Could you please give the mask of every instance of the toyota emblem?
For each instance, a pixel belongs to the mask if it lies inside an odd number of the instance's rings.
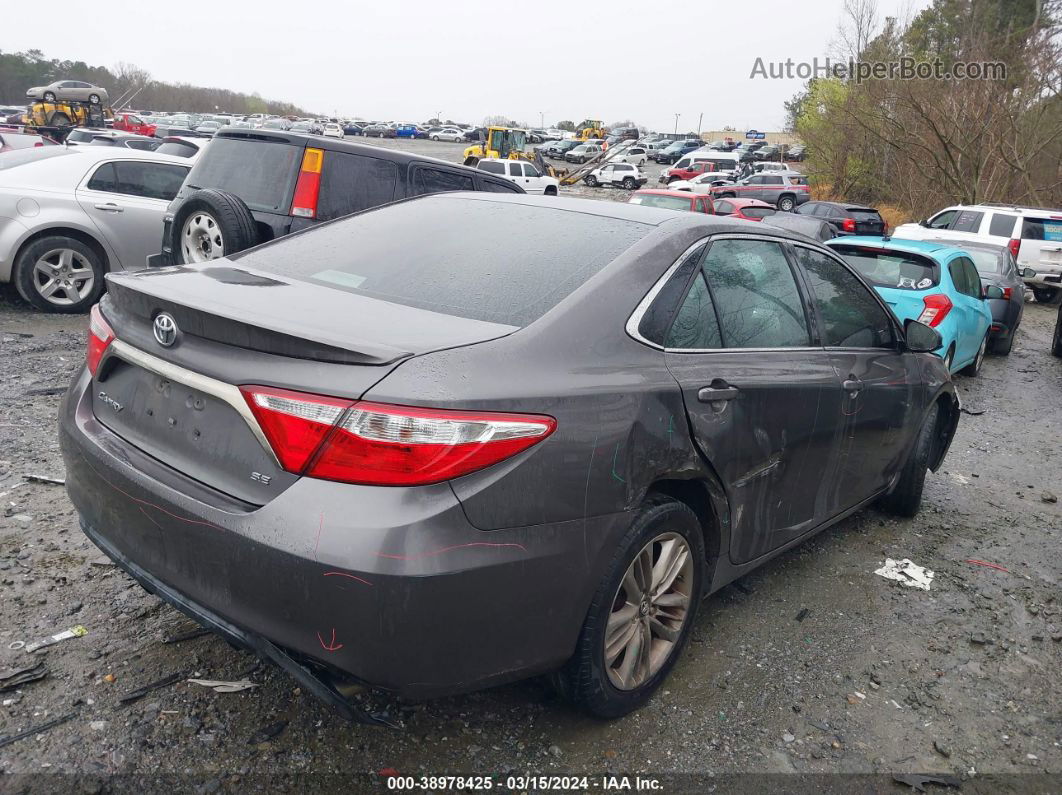
[[[169,347],[173,345],[177,339],[178,329],[175,321],[170,314],[163,312],[155,317],[153,325],[153,333],[156,340],[159,344],[165,347]]]

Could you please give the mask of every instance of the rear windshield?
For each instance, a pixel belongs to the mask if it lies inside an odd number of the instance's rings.
[[[215,138],[193,167],[187,181],[189,188],[216,188],[236,194],[253,210],[275,212],[287,209],[303,152],[302,148],[284,143],[232,138]]]
[[[883,221],[880,215],[876,210],[868,209],[849,208],[848,212],[853,219],[859,222],[871,222],[882,223]]]
[[[1001,273],[1004,259],[999,252],[970,247],[966,247],[964,250],[970,257],[979,273],[984,274],[996,274]]]
[[[652,207],[680,210],[690,210],[691,204],[691,200],[686,198],[651,194],[632,196],[628,203]]]
[[[835,246],[835,250],[847,261],[870,283],[875,286],[916,291],[928,289],[939,284],[939,266],[931,260],[914,254],[881,252],[876,250],[851,247]]]
[[[1062,242],[1062,219],[1045,219],[1027,217],[1023,219],[1022,240],[1041,240],[1055,242]]]
[[[163,142],[155,151],[160,154],[173,155],[183,157],[191,157],[198,151],[198,147],[192,145],[184,142]]]
[[[763,218],[774,215],[777,211],[773,208],[767,207],[745,207],[740,210],[741,214],[749,218]]]
[[[555,209],[452,197],[436,197],[398,203],[317,227],[256,250],[233,257],[249,267],[339,290],[450,315],[522,327],[539,318],[653,228],[644,224]]]

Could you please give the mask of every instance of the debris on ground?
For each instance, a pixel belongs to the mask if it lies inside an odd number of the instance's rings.
[[[148,694],[156,690],[170,685],[182,679],[187,676],[187,671],[180,671],[131,691],[119,699],[119,704],[127,704],[132,703],[142,698]]]
[[[33,474],[23,474],[23,479],[30,482],[40,483],[52,485],[65,485],[65,479]]]
[[[209,629],[202,628],[184,633],[180,635],[167,637],[162,640],[162,644],[175,644],[191,640],[208,635],[213,634]]]
[[[269,741],[280,735],[288,725],[289,721],[283,720],[261,728],[247,740],[248,744],[255,745]]]
[[[985,567],[1008,573],[1010,573],[1008,569],[1000,565],[976,559],[968,559],[964,561],[969,564]]]
[[[1057,503],[1058,499],[1056,495],[1049,491],[1044,491],[1041,495],[1041,500],[1046,503]]]
[[[45,732],[74,718],[77,713],[70,713],[19,733],[4,737],[0,737],[0,748],[4,747],[20,740]]]
[[[887,557],[882,566],[873,573],[888,579],[894,580],[906,586],[913,587],[928,591],[935,574],[934,572],[916,564],[908,559],[897,561]]]
[[[48,668],[41,662],[33,666],[7,671],[0,674],[0,692],[4,692],[15,689],[22,685],[41,680],[48,675]]]
[[[796,622],[802,622],[810,614],[810,610],[807,608],[802,608],[795,617]]]
[[[197,679],[188,679],[189,682],[213,689],[215,692],[224,693],[233,693],[253,688],[259,685],[246,679],[232,681]]]
[[[893,780],[899,783],[907,785],[920,792],[926,792],[925,785],[931,783],[947,787],[961,788],[961,780],[953,776],[937,774],[916,774],[893,774]]]
[[[35,642],[24,645],[25,651],[29,653],[33,652],[71,638],[81,637],[87,634],[87,629],[81,625],[77,625],[68,629],[51,636]]]

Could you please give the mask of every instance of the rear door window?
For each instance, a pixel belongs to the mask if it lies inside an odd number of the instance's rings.
[[[1002,237],[1010,239],[1013,235],[1015,224],[1015,216],[998,213],[993,213],[990,222],[989,234],[993,236]]]
[[[398,177],[398,167],[390,160],[332,151],[326,151],[322,165],[321,182],[318,200],[317,217],[322,220],[329,220],[393,201]]]
[[[520,189],[511,182],[499,182],[492,180],[481,179],[480,182],[480,190],[487,192],[508,193],[521,193]]]
[[[121,161],[114,164],[118,180],[117,192],[141,197],[169,201],[176,196],[188,172],[187,167],[177,165],[132,161]]]
[[[105,163],[96,170],[86,187],[90,190],[105,192],[118,192],[118,187],[116,171],[113,163]]]
[[[415,169],[413,183],[413,195],[419,195],[442,192],[457,191],[470,191],[474,189],[473,181],[471,175],[463,174],[446,170],[420,166]]]
[[[947,210],[935,216],[927,222],[927,227],[933,229],[948,229],[959,213],[955,210]]]
[[[965,258],[961,257],[957,257],[950,262],[948,266],[951,277],[957,291],[965,295],[972,297],[979,297],[979,292],[980,283],[979,279],[976,280],[977,286],[976,288],[971,285],[969,273],[966,267],[967,263],[973,271],[973,265]],[[976,279],[976,272],[974,269],[975,277]]]
[[[665,348],[696,350],[717,349],[722,347],[722,339],[713,303],[703,273],[698,272],[685,298],[676,315],[665,340]]]
[[[981,212],[965,210],[960,212],[950,227],[953,231],[970,232],[978,232],[984,213]]]
[[[503,163],[492,161],[486,161],[479,164],[479,169],[488,173],[504,175],[505,171],[505,166]]]
[[[193,167],[188,179],[189,188],[215,188],[236,194],[253,210],[287,213],[303,154],[303,148],[285,143],[241,138],[214,138]]]
[[[827,255],[796,245],[797,260],[806,271],[821,321],[821,343],[828,347],[883,348],[893,346],[892,326],[885,311],[866,286],[853,274]]]
[[[723,346],[729,348],[780,348],[809,346],[810,338],[805,311],[795,279],[781,246],[775,242],[736,239],[715,241],[710,247],[703,265],[713,296],[722,334]]]

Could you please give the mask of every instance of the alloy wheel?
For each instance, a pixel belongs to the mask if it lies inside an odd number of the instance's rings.
[[[34,263],[32,277],[33,286],[41,297],[50,303],[59,306],[68,306],[80,302],[93,291],[96,275],[88,259],[81,253],[72,249],[58,248],[47,252]]]
[[[204,212],[194,212],[189,215],[184,224],[181,237],[181,242],[183,261],[187,263],[194,263],[205,262],[224,256],[224,238],[215,218]]]
[[[689,614],[694,567],[689,544],[683,536],[673,531],[660,534],[644,546],[631,563],[615,595],[605,631],[603,655],[610,682],[619,690],[632,690],[644,684],[660,670],[674,652]]]

